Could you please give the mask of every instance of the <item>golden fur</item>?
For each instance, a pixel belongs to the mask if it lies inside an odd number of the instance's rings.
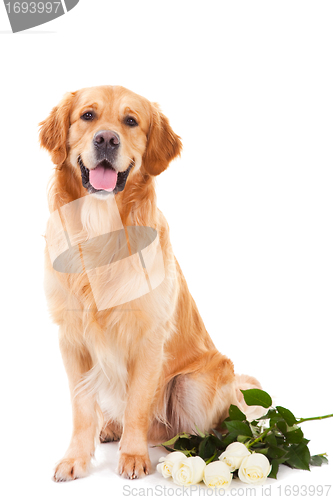
[[[160,442],[182,431],[195,432],[195,425],[204,432],[216,426],[227,416],[228,406],[233,403],[246,408],[238,387],[261,387],[252,377],[235,376],[232,362],[216,349],[206,330],[171,247],[167,222],[156,206],[154,180],[181,151],[182,143],[157,105],[121,87],[103,86],[68,93],[61,102],[41,124],[40,137],[41,145],[49,151],[56,166],[49,191],[50,212],[88,195],[82,184],[78,158],[80,154],[87,169],[94,168],[92,137],[100,130],[113,130],[119,135],[122,144],[116,165],[119,172],[133,165],[123,191],[114,196],[124,226],[148,226],[157,230],[164,260],[165,276],[162,284],[142,297],[121,305],[103,310],[96,308],[89,281],[85,273],[59,273],[53,267],[46,250],[45,289],[52,318],[59,326],[60,347],[69,382],[73,412],[73,435],[65,456],[57,465],[54,476],[56,481],[75,479],[86,474],[98,440],[120,440],[118,473],[128,478],[137,478],[149,472],[148,441]],[[115,226],[111,197],[90,196],[88,209],[78,214],[88,239],[97,234],[110,233]],[[139,126],[129,127],[123,120],[128,114],[136,119]],[[81,119],[82,113],[94,112],[94,120],[87,122]],[[103,249],[93,248],[95,257]]]

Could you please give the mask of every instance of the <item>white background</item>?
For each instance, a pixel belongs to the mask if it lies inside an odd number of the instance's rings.
[[[1,433],[2,480],[6,499],[32,497],[36,499],[81,498],[112,498],[126,486],[141,488],[158,484],[172,487],[155,472],[142,481],[130,482],[116,476],[116,444],[101,445],[96,453],[97,465],[91,477],[62,485],[51,482],[53,464],[64,454],[71,434],[71,413],[67,381],[58,349],[57,330],[48,317],[43,290],[43,234],[48,214],[45,189],[53,167],[47,153],[39,150],[37,126],[66,91],[101,84],[120,84],[160,104],[175,130],[183,139],[184,153],[158,180],[158,203],[169,223],[174,250],[208,329],[217,347],[234,361],[236,372],[254,374],[279,405],[292,409],[298,418],[332,413],[332,305],[333,291],[332,183],[333,81],[332,58],[333,36],[331,2],[265,1],[139,1],[81,0],[77,7],[57,20],[23,33],[11,34],[3,3],[0,7],[1,93],[0,118],[1,136],[1,320]],[[272,495],[289,485],[332,485],[332,465],[305,472],[282,468],[278,481],[268,480]],[[327,452],[333,462],[332,420],[302,424],[312,454]],[[154,467],[161,452],[154,448],[151,455]]]

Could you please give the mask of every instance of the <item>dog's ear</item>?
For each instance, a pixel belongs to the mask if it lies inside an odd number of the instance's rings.
[[[146,150],[143,159],[143,166],[148,173],[155,176],[158,175],[167,168],[170,162],[181,153],[182,148],[182,144],[179,136],[175,134],[170,125],[168,120],[159,109],[158,105],[152,103],[150,128],[148,133]]]
[[[67,138],[70,122],[70,113],[75,93],[66,93],[59,105],[53,108],[49,116],[39,124],[41,128],[39,136],[41,146],[48,150],[50,152],[53,163],[57,165],[61,164],[67,159]]]

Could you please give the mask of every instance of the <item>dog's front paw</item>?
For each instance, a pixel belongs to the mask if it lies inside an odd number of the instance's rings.
[[[120,456],[117,472],[123,477],[127,479],[134,479],[142,477],[149,474],[151,465],[150,460],[148,454],[142,455],[134,455],[123,453]]]
[[[87,459],[83,458],[63,458],[56,466],[53,478],[56,482],[68,481],[78,479],[86,476],[88,472],[88,467],[90,463],[90,458]]]

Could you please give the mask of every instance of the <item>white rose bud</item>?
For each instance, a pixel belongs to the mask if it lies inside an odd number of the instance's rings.
[[[172,471],[172,476],[175,483],[180,486],[187,486],[199,483],[203,478],[204,470],[206,465],[204,460],[198,456],[194,457],[190,457],[177,461],[174,465]]]
[[[269,461],[265,455],[258,453],[254,453],[249,456],[245,457],[239,469],[238,474],[239,478],[244,482],[250,484],[257,484],[259,485],[264,483],[271,470],[271,465]]]
[[[247,447],[243,444],[239,442],[234,442],[229,445],[224,452],[220,455],[219,459],[226,464],[229,468],[231,473],[232,472],[239,468],[242,462],[245,457],[250,455],[250,452]]]
[[[176,451],[169,454],[165,457],[161,457],[158,462],[163,462],[158,464],[156,468],[158,472],[162,474],[164,478],[168,478],[172,476],[172,470],[175,462],[186,458],[186,455],[184,453]]]
[[[214,461],[205,466],[203,480],[207,487],[215,487],[227,489],[230,485],[232,478],[232,474],[228,466],[224,462],[220,461]]]

